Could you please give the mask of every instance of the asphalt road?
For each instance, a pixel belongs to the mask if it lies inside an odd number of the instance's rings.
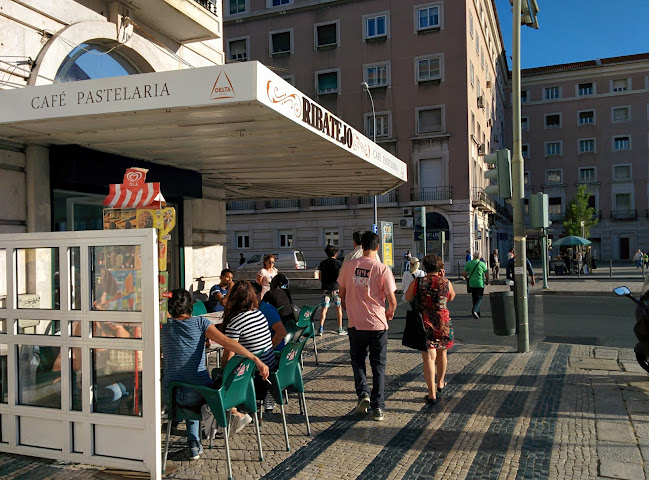
[[[554,296],[532,295],[529,300],[530,344],[545,341],[564,343],[608,346],[620,348],[633,348],[636,342],[633,331],[635,306],[629,299],[603,296]],[[481,309],[481,317],[478,321],[471,316],[471,296],[466,294],[458,294],[453,302],[449,304],[456,341],[467,344],[495,345],[517,347],[517,336],[498,336],[493,333],[491,310],[489,298],[486,294]],[[401,301],[396,315],[390,326],[390,337],[401,338],[407,305]],[[297,293],[292,296],[298,305],[319,303],[320,297],[316,294]],[[336,327],[334,309],[329,309],[324,331],[333,331]],[[343,324],[346,328],[346,316]]]

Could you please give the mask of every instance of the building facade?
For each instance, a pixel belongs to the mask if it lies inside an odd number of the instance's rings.
[[[378,220],[394,223],[394,266],[401,266],[403,251],[422,254],[424,249],[419,207],[426,207],[426,252],[444,253],[449,272],[463,266],[467,250],[504,249],[512,243],[509,211],[484,192],[486,167],[482,156],[505,146],[505,90],[508,70],[495,5],[491,0],[438,1],[384,0],[341,1],[337,0],[225,0],[224,5],[224,49],[227,62],[258,60],[321,104],[344,119],[408,165],[408,182],[378,197]],[[228,260],[235,266],[241,252],[247,257],[256,253],[292,249],[302,250],[310,266],[316,266],[324,256],[323,249],[329,242],[345,250],[352,249],[352,231],[370,229],[374,219],[373,196],[323,197],[295,200],[287,199],[268,199],[264,201],[232,201],[227,203],[228,239]]]
[[[578,185],[585,184],[590,195],[590,204],[597,212],[598,224],[591,228],[592,256],[598,259],[629,260],[638,248],[649,249],[649,154],[649,53],[522,70],[521,84],[522,114],[522,149],[525,162],[525,183],[526,197],[533,193],[542,192],[548,194],[552,236],[557,240],[562,233],[562,222],[568,204],[574,199]],[[530,256],[537,256],[538,244],[530,241]]]

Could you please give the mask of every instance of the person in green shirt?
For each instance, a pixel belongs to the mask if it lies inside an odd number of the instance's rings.
[[[476,319],[480,319],[480,308],[483,297],[485,284],[488,284],[488,268],[485,262],[481,260],[481,256],[479,251],[476,251],[473,256],[473,259],[466,263],[463,275],[465,280],[468,280],[468,283],[471,288],[472,300],[472,314]]]

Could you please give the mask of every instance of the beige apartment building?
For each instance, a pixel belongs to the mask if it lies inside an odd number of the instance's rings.
[[[649,151],[649,53],[528,69],[522,70],[522,145],[525,168],[526,196],[541,191],[549,195],[549,210],[554,239],[558,239],[562,232],[562,220],[579,184],[586,184],[591,195],[590,202],[597,212],[599,223],[590,230],[594,258],[619,260],[631,258],[638,248],[649,249]],[[532,258],[538,254],[538,245],[531,237],[529,244]]]
[[[378,197],[378,220],[394,223],[394,266],[401,266],[403,253],[409,249],[414,255],[423,253],[423,239],[416,208],[426,208],[427,252],[442,253],[441,239],[445,237],[444,251],[448,271],[464,265],[466,250],[506,249],[511,244],[510,215],[499,202],[484,193],[484,154],[505,147],[505,92],[508,69],[495,5],[492,0],[433,1],[415,0],[316,0],[224,0],[224,50],[227,62],[259,61],[362,132],[408,165],[408,182]],[[255,253],[296,249],[302,250],[310,266],[316,266],[324,257],[323,249],[329,242],[349,251],[353,231],[370,229],[373,222],[373,200],[371,196],[321,197],[294,201],[288,188],[282,197],[260,201],[229,201],[227,206],[229,264],[237,265],[240,252],[247,258]],[[292,174],[289,167],[282,174],[289,178]],[[367,82],[369,93],[361,84]]]

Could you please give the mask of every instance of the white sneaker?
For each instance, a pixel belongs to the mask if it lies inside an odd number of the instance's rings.
[[[323,326],[319,327],[317,334],[317,336],[323,336],[323,327],[321,327]]]
[[[240,432],[247,425],[252,422],[252,418],[248,414],[244,414],[244,415],[240,417],[238,416],[234,416],[233,420],[230,426],[230,430],[229,434],[232,436]]]

